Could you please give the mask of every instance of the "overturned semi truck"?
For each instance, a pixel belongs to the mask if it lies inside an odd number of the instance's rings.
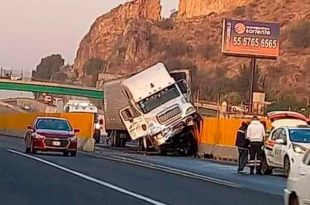
[[[174,150],[186,155],[191,155],[195,153],[197,149],[197,143],[194,133],[195,126],[199,124],[200,119],[195,108],[191,102],[191,92],[187,83],[191,80],[188,70],[177,70],[169,73],[163,63],[159,63],[151,67],[138,73],[109,81],[104,84],[104,108],[106,128],[112,146],[123,147],[128,140],[140,140],[143,149],[147,150],[154,149],[163,153]]]

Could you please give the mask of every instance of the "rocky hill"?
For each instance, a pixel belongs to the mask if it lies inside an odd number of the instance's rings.
[[[203,98],[212,100],[216,98],[218,92],[225,93],[224,98],[234,101],[246,100],[247,92],[247,87],[249,83],[248,74],[249,59],[223,56],[220,52],[221,44],[222,19],[226,17],[241,19],[247,19],[271,22],[281,22],[281,56],[276,60],[258,60],[258,76],[256,89],[266,91],[269,100],[280,100],[286,98],[296,101],[304,102],[306,97],[310,97],[310,0],[180,0],[179,11],[166,20],[160,17],[161,8],[159,0],[134,0],[118,7],[98,18],[80,44],[74,66],[81,76],[84,74],[83,65],[90,59],[101,59],[107,64],[102,72],[124,74],[143,69],[159,61],[165,62],[171,69],[186,67],[191,67],[195,72],[195,90],[200,89]]]

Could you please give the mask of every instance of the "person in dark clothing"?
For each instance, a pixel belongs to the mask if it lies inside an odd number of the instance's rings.
[[[242,124],[240,128],[238,129],[237,133],[236,142],[235,144],[238,148],[239,155],[238,162],[238,173],[242,172],[247,163],[248,159],[248,154],[249,140],[246,139],[246,134],[247,126],[248,126],[246,122],[242,122]]]

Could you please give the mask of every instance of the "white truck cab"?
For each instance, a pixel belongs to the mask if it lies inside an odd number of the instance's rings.
[[[103,127],[104,121],[101,121],[104,119],[101,119],[101,115],[98,114],[98,110],[97,106],[96,106],[89,101],[87,100],[70,100],[65,104],[64,108],[65,112],[70,113],[90,113],[94,115],[94,133],[93,138],[95,139],[96,143],[99,143],[100,142],[100,138],[105,132]]]
[[[159,63],[129,78],[122,81],[121,85],[123,94],[129,103],[129,106],[120,110],[120,116],[132,140],[144,138],[150,141],[153,146],[160,147],[163,151],[168,145],[176,143],[179,134],[187,128],[191,128],[194,124],[194,120],[197,116],[195,107],[186,98],[186,94],[189,94],[190,90],[187,87],[185,79],[177,82],[169,74],[164,64]],[[195,143],[193,139],[189,139],[188,147],[184,148],[188,151],[192,149],[191,143]]]

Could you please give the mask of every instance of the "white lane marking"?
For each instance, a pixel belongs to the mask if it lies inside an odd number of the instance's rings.
[[[40,162],[45,164],[56,168],[74,175],[79,177],[90,181],[96,183],[114,190],[133,197],[149,203],[155,205],[168,205],[163,203],[147,197],[130,191],[125,189],[106,182],[100,180],[70,169],[64,167],[49,161],[36,157],[17,151],[9,149],[6,151],[13,153],[32,159]]]
[[[222,185],[234,188],[241,188],[241,186],[237,184],[232,182],[210,177],[195,173],[183,170],[165,166],[142,161],[126,157],[118,156],[102,156],[102,158],[109,160],[116,161],[120,162],[134,165],[152,169],[161,171],[173,174],[190,178],[192,178],[208,182],[220,185]],[[84,153],[82,154],[93,156],[92,154]]]

